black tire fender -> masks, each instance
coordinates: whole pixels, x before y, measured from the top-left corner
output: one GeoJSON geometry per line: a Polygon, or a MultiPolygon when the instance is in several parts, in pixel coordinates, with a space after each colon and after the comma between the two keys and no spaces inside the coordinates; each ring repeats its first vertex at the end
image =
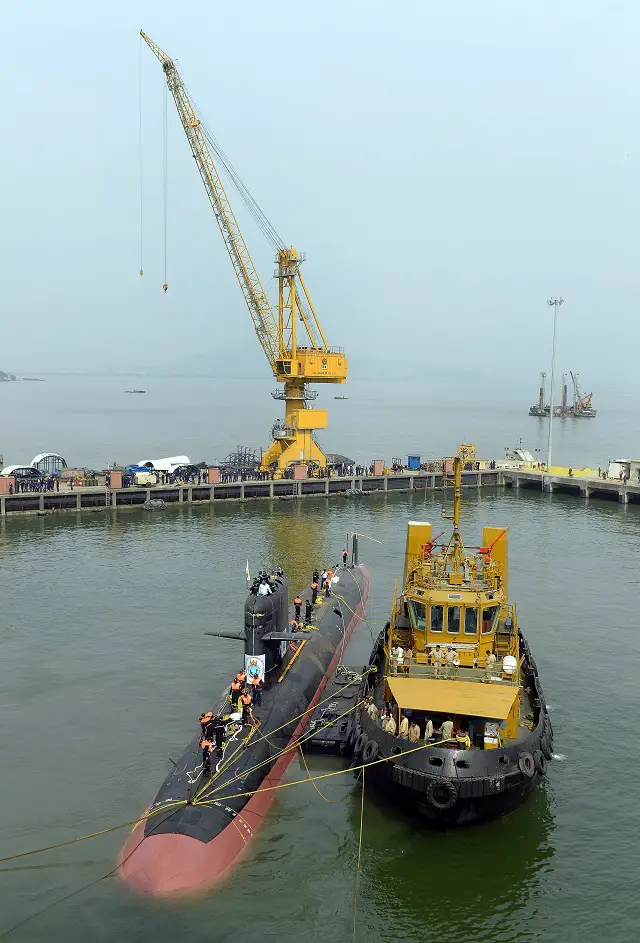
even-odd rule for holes
{"type": "Polygon", "coordinates": [[[427,799],[434,808],[439,811],[445,811],[450,809],[457,803],[459,792],[458,784],[451,780],[442,778],[444,779],[433,779],[429,784],[426,795],[427,799]]]}
{"type": "Polygon", "coordinates": [[[536,769],[541,775],[546,775],[547,771],[547,760],[543,752],[536,750],[533,756],[536,769]]]}
{"type": "Polygon", "coordinates": [[[367,737],[361,732],[357,738],[355,742],[354,749],[354,755],[360,756],[364,751],[368,743],[367,737]]]}
{"type": "Polygon", "coordinates": [[[529,752],[524,751],[519,755],[518,762],[518,766],[523,775],[527,778],[531,778],[534,776],[536,769],[534,758],[529,752]]]}
{"type": "Polygon", "coordinates": [[[540,751],[546,760],[548,761],[552,759],[552,750],[551,745],[546,737],[543,737],[540,744],[540,751]]]}
{"type": "Polygon", "coordinates": [[[369,740],[363,750],[362,758],[364,762],[368,763],[377,759],[379,752],[379,744],[374,740],[369,740]]]}

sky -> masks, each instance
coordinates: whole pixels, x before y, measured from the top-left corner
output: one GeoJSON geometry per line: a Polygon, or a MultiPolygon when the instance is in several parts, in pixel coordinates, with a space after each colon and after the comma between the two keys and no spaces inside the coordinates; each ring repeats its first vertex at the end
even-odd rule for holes
{"type": "MultiPolygon", "coordinates": [[[[1,251],[2,369],[20,372],[161,371],[256,377],[270,375],[171,100],[168,104],[167,294],[163,294],[162,136],[164,81],[160,64],[138,38],[141,27],[177,61],[200,112],[273,225],[288,243],[307,253],[304,273],[329,343],[346,347],[353,379],[411,375],[427,389],[430,377],[491,382],[496,375],[537,392],[539,371],[549,367],[552,315],[546,299],[563,296],[558,328],[558,370],[577,369],[587,389],[635,388],[639,327],[636,310],[640,276],[636,258],[640,159],[637,46],[640,8],[635,0],[606,4],[589,0],[538,3],[329,0],[314,4],[276,5],[250,0],[238,4],[121,0],[107,3],[35,0],[4,7],[0,42],[2,70],[1,251]],[[142,201],[144,278],[140,278],[140,88],[142,99],[142,201]]],[[[231,190],[231,198],[264,283],[273,291],[271,251],[231,190]]]]}

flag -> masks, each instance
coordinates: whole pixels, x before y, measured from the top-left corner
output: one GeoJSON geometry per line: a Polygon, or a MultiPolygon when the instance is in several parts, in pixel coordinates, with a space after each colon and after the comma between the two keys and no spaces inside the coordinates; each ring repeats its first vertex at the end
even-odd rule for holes
{"type": "Polygon", "coordinates": [[[248,560],[247,559],[246,566],[246,580],[247,586],[251,581],[251,579],[248,560]]]}

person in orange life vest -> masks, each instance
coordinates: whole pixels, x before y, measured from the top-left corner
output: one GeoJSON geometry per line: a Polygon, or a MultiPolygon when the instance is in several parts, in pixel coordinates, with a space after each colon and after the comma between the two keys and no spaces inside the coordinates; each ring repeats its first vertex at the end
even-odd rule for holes
{"type": "Polygon", "coordinates": [[[348,550],[345,548],[342,553],[343,568],[347,566],[348,554],[348,550]]]}
{"type": "Polygon", "coordinates": [[[210,773],[210,758],[213,744],[209,739],[201,738],[200,745],[202,749],[202,753],[203,773],[205,774],[210,773]]]}
{"type": "Polygon", "coordinates": [[[312,605],[315,605],[316,603],[319,587],[318,580],[319,579],[315,578],[311,585],[312,591],[312,605]]]}
{"type": "Polygon", "coordinates": [[[263,685],[262,679],[259,677],[254,677],[251,682],[252,688],[252,692],[254,702],[257,706],[261,705],[261,700],[263,685]]]}
{"type": "Polygon", "coordinates": [[[301,598],[298,594],[294,600],[295,613],[296,621],[297,619],[299,622],[302,602],[301,598]]]}
{"type": "Polygon", "coordinates": [[[325,596],[328,597],[330,596],[330,579],[327,573],[327,576],[324,581],[323,586],[324,586],[325,596]]]}
{"type": "Polygon", "coordinates": [[[209,739],[210,732],[210,728],[213,720],[213,712],[207,712],[202,714],[199,720],[201,728],[202,734],[203,739],[209,739]]]}
{"type": "Polygon", "coordinates": [[[242,720],[243,724],[248,724],[253,723],[253,718],[251,709],[252,699],[251,694],[246,692],[240,697],[239,704],[242,708],[242,720]]]}

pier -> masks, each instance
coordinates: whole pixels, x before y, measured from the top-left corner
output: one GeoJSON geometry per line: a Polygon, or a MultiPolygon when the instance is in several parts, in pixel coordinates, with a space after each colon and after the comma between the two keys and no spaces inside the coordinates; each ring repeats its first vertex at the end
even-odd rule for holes
{"type": "Polygon", "coordinates": [[[549,473],[535,469],[502,469],[501,484],[516,489],[525,488],[547,494],[560,493],[577,495],[585,499],[596,498],[607,500],[616,500],[621,503],[640,503],[640,482],[634,484],[615,479],[575,474],[569,477],[567,469],[560,473],[549,473]]]}
{"type": "MultiPolygon", "coordinates": [[[[93,510],[103,508],[150,507],[150,502],[161,500],[164,504],[195,504],[264,499],[292,500],[309,497],[326,497],[385,492],[435,491],[443,488],[446,477],[439,473],[406,472],[375,476],[351,476],[295,480],[283,479],[260,481],[249,480],[229,483],[134,486],[119,488],[108,488],[104,486],[88,486],[55,492],[7,494],[0,497],[0,515],[4,517],[19,513],[41,514],[46,512],[93,510]]],[[[463,476],[464,484],[471,488],[494,487],[502,484],[501,472],[497,469],[465,472],[463,476]]]]}
{"type": "MultiPolygon", "coordinates": [[[[7,494],[0,497],[0,517],[9,517],[19,513],[31,514],[116,508],[153,507],[153,502],[158,501],[165,505],[199,504],[256,500],[288,500],[383,493],[397,493],[438,491],[451,486],[450,476],[430,472],[405,470],[382,475],[350,476],[296,480],[282,479],[260,481],[252,480],[211,484],[202,483],[108,488],[104,486],[81,486],[57,492],[7,494]]],[[[463,472],[463,486],[475,489],[506,487],[517,491],[522,488],[545,495],[557,493],[572,494],[587,500],[600,499],[617,501],[623,504],[640,503],[640,482],[634,484],[608,478],[589,477],[558,472],[550,474],[538,469],[496,467],[498,468],[463,472]]]]}

